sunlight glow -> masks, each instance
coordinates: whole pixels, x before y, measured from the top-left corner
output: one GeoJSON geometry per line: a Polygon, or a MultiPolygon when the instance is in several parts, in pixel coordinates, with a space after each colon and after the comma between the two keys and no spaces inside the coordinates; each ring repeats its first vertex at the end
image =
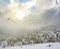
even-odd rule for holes
{"type": "Polygon", "coordinates": [[[26,5],[28,6],[22,5],[22,3],[15,2],[15,0],[10,0],[10,4],[8,5],[9,11],[8,13],[7,16],[8,14],[11,15],[10,18],[16,21],[19,20],[23,20],[24,17],[29,15],[31,11],[30,12],[27,8],[31,7],[33,5],[30,3],[26,5]],[[11,12],[12,14],[10,14],[11,12]],[[30,6],[29,7],[29,5],[30,5],[30,6]],[[13,17],[14,17],[14,18],[13,19],[13,17]]]}
{"type": "Polygon", "coordinates": [[[21,20],[22,20],[22,18],[26,15],[24,11],[22,10],[17,10],[16,13],[16,17],[21,20]]]}

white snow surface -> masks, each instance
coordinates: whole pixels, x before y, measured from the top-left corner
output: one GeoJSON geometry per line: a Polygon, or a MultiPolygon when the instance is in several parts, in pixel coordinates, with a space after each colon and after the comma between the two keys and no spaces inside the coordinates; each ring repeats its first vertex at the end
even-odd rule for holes
{"type": "Polygon", "coordinates": [[[0,47],[0,49],[60,49],[60,43],[46,43],[42,44],[37,44],[25,45],[21,46],[23,47],[19,46],[7,47],[4,48],[0,47]],[[51,45],[50,47],[48,46],[51,45]]]}

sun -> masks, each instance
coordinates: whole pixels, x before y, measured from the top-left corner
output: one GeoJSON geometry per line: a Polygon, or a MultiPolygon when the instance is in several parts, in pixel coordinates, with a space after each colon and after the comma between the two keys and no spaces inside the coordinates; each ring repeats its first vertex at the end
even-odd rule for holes
{"type": "Polygon", "coordinates": [[[23,20],[23,19],[26,15],[24,11],[22,10],[17,10],[16,13],[16,17],[21,20],[23,20]]]}

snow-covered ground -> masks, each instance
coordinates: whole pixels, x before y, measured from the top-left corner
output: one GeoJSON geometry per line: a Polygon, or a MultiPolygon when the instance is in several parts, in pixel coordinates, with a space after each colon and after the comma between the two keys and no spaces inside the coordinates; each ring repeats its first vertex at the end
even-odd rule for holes
{"type": "Polygon", "coordinates": [[[6,47],[4,48],[0,47],[0,49],[60,49],[60,43],[45,43],[43,44],[39,44],[27,45],[21,46],[23,47],[19,46],[10,47],[6,47]]]}

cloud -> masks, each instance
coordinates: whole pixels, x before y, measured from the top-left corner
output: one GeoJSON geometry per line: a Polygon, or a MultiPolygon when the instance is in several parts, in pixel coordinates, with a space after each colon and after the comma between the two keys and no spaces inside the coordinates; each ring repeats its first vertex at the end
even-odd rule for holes
{"type": "Polygon", "coordinates": [[[32,0],[32,2],[34,2],[37,8],[41,10],[49,9],[53,7],[55,7],[55,0],[32,0]]]}
{"type": "MultiPolygon", "coordinates": [[[[40,25],[41,23],[46,23],[47,22],[47,23],[59,23],[59,20],[60,20],[59,17],[60,17],[60,11],[59,10],[57,11],[57,9],[59,9],[59,7],[58,8],[54,7],[55,5],[54,4],[55,2],[53,2],[54,0],[34,0],[26,3],[26,4],[28,4],[28,5],[25,5],[29,7],[29,4],[31,4],[32,7],[32,5],[31,2],[33,3],[33,5],[35,5],[36,8],[38,9],[35,9],[35,11],[31,11],[31,15],[27,16],[24,18],[24,22],[26,25],[27,23],[38,24],[40,25]],[[56,13],[59,13],[56,15],[56,13]],[[42,12],[41,10],[43,10],[42,12]],[[57,16],[57,15],[59,15],[57,16]],[[43,1],[43,2],[42,2],[43,1]],[[59,11],[59,12],[58,12],[59,11]]],[[[4,26],[10,27],[11,26],[12,29],[12,26],[14,26],[13,29],[15,27],[19,28],[19,26],[22,28],[24,26],[24,24],[20,22],[16,25],[16,24],[11,23],[10,21],[8,21],[7,20],[6,21],[2,19],[2,20],[0,20],[0,27],[1,25],[4,26]],[[2,23],[2,22],[4,22],[2,23]],[[3,24],[3,25],[2,24],[3,24]],[[15,25],[15,26],[14,25],[15,25]],[[22,26],[23,25],[23,26],[22,26]],[[17,27],[18,26],[18,27],[17,27]]],[[[12,14],[8,12],[8,8],[7,5],[6,6],[3,5],[3,6],[1,6],[0,10],[1,9],[0,12],[1,12],[1,16],[3,17],[4,16],[4,19],[5,19],[6,17],[5,17],[6,16],[6,13],[9,13],[10,15],[7,16],[10,16],[12,14]],[[2,8],[2,7],[4,7],[2,8]],[[1,10],[3,10],[1,11],[1,10]]],[[[44,25],[44,24],[43,24],[44,25]]]]}
{"type": "Polygon", "coordinates": [[[41,23],[42,22],[43,23],[47,22],[46,23],[56,24],[60,24],[59,22],[60,20],[60,14],[59,16],[60,12],[60,5],[59,0],[58,1],[59,4],[57,6],[56,1],[57,0],[32,0],[32,1],[37,9],[36,10],[31,12],[31,15],[26,18],[26,22],[29,23],[29,22],[32,23],[38,23],[36,22],[41,23]]]}
{"type": "Polygon", "coordinates": [[[36,25],[34,24],[42,25],[40,24],[45,25],[46,24],[53,25],[51,24],[56,25],[60,25],[60,7],[56,8],[53,8],[45,10],[41,13],[39,14],[34,14],[33,16],[33,14],[27,17],[26,20],[23,21],[25,21],[29,24],[33,24],[36,25]]]}

